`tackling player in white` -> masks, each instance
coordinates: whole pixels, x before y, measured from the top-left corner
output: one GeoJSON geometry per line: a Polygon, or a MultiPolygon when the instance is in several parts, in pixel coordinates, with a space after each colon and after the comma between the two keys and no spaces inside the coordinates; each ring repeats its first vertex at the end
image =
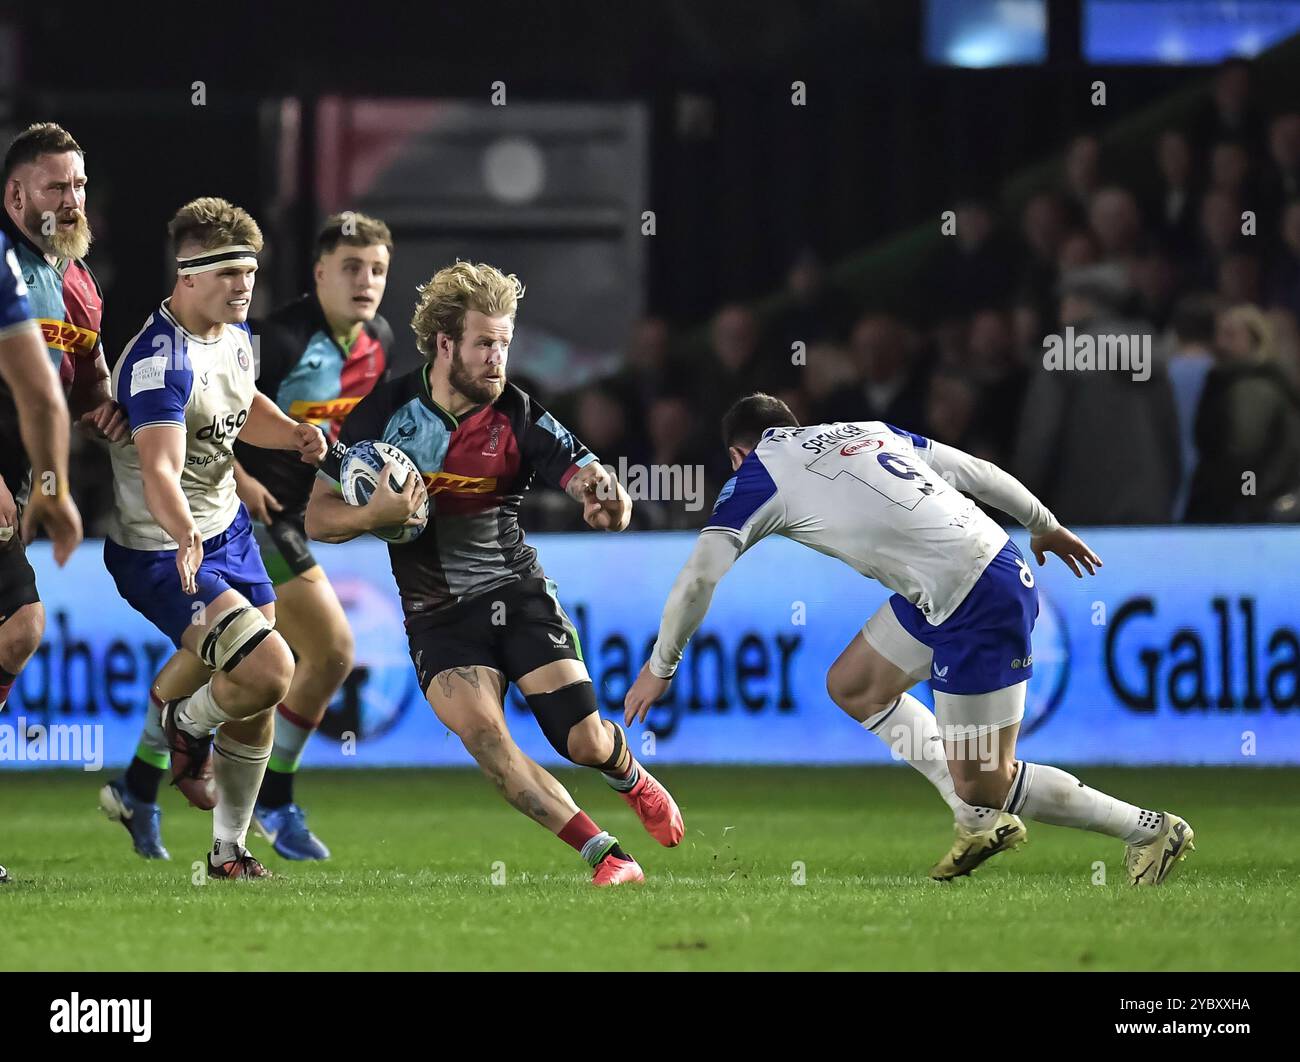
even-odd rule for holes
{"type": "Polygon", "coordinates": [[[1086,786],[1064,770],[1016,759],[1015,746],[1032,666],[1030,635],[1039,608],[1033,573],[1005,532],[961,492],[1008,513],[1032,533],[1031,547],[1040,565],[1054,552],[1078,575],[1095,573],[1102,561],[1011,475],[966,453],[878,421],[800,426],[784,402],[756,393],[738,401],[722,420],[734,475],[723,488],[710,520],[669,594],[654,651],[625,699],[625,723],[640,719],[667,690],[688,640],[704,619],[715,587],[741,554],[767,535],[779,534],[836,558],[895,591],[829,669],[826,688],[834,702],[929,779],[954,811],[956,842],[930,874],[941,881],[967,874],[991,856],[1021,844],[1026,833],[1019,817],[1099,832],[1125,841],[1127,872],[1132,885],[1161,884],[1192,847],[1193,830],[1175,814],[1145,810],[1086,786]],[[906,690],[930,676],[936,701],[933,715],[906,690]],[[945,758],[928,751],[942,740],[945,758]]]}

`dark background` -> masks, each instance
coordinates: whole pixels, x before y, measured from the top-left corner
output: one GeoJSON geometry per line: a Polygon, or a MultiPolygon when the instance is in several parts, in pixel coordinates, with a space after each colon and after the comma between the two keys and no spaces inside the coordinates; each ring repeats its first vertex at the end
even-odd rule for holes
{"type": "MultiPolygon", "coordinates": [[[[9,125],[53,117],[71,130],[86,150],[97,239],[115,251],[105,328],[110,347],[130,339],[170,278],[159,235],[175,208],[195,195],[218,194],[254,209],[270,196],[270,175],[258,147],[259,109],[268,97],[295,97],[307,104],[325,94],[488,99],[493,80],[505,80],[513,100],[638,100],[651,107],[650,208],[657,213],[658,234],[649,247],[647,307],[679,323],[701,321],[725,300],[758,297],[779,286],[794,254],[809,245],[831,261],[937,212],[963,194],[991,191],[1006,173],[1055,153],[1072,134],[1101,124],[1086,91],[1092,75],[1078,59],[1078,4],[1052,2],[1047,66],[977,71],[928,67],[920,61],[921,7],[915,3],[813,2],[493,3],[387,7],[325,1],[307,10],[272,4],[202,8],[191,7],[26,5],[9,18],[17,30],[17,76],[9,125]],[[693,105],[704,109],[703,128],[681,131],[678,116],[693,105]],[[807,84],[807,106],[791,107],[791,82],[807,84]],[[191,106],[191,83],[206,83],[207,106],[191,106]]],[[[1107,68],[1108,121],[1207,73],[1199,68],[1107,68]]],[[[295,215],[304,281],[310,237],[319,217],[306,168],[295,215]]]]}

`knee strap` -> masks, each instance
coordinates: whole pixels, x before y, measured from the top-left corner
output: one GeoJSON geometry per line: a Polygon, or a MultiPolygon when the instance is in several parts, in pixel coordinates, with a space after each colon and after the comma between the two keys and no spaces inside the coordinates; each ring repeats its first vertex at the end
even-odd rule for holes
{"type": "Polygon", "coordinates": [[[603,763],[596,768],[607,773],[616,769],[626,747],[625,733],[617,723],[609,722],[608,725],[612,727],[614,744],[611,756],[603,763]]]}
{"type": "Polygon", "coordinates": [[[583,680],[550,693],[526,695],[526,699],[548,741],[564,758],[569,759],[568,744],[569,731],[576,724],[597,711],[597,707],[593,683],[589,680],[583,680]]]}
{"type": "Polygon", "coordinates": [[[219,614],[214,620],[208,632],[201,641],[199,655],[209,668],[230,672],[260,644],[272,631],[273,627],[260,610],[248,605],[237,605],[219,614]]]}

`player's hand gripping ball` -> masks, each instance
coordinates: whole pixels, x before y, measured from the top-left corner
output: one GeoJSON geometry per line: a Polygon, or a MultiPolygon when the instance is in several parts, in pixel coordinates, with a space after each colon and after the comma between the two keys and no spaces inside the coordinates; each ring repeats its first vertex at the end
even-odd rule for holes
{"type": "MultiPolygon", "coordinates": [[[[343,459],[340,473],[342,494],[348,505],[364,506],[370,503],[379,487],[381,472],[390,463],[398,468],[400,476],[390,474],[388,487],[392,494],[402,495],[412,475],[420,479],[420,474],[414,462],[398,447],[380,441],[362,441],[349,448],[343,459]]],[[[416,487],[423,500],[411,516],[415,522],[396,522],[392,525],[373,529],[372,534],[388,542],[400,544],[413,541],[421,535],[427,525],[430,509],[429,497],[416,487]]]]}

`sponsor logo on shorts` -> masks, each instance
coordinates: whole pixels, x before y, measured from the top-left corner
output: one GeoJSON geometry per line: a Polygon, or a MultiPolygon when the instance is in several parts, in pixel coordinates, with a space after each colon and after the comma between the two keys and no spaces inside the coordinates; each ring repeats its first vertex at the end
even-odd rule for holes
{"type": "Polygon", "coordinates": [[[558,636],[551,632],[548,632],[548,636],[554,645],[558,647],[562,647],[567,645],[568,641],[567,633],[558,636]]]}
{"type": "Polygon", "coordinates": [[[1010,666],[1014,670],[1022,669],[1031,667],[1033,662],[1033,656],[1031,654],[1025,657],[1013,659],[1010,666]]]}
{"type": "Polygon", "coordinates": [[[935,663],[933,666],[933,670],[934,676],[937,680],[946,682],[949,666],[947,665],[941,668],[935,663]]]}

